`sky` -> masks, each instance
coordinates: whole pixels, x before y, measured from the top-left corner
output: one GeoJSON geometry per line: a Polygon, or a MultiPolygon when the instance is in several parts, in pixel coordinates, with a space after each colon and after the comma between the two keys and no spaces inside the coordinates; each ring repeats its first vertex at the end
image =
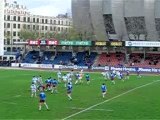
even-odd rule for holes
{"type": "Polygon", "coordinates": [[[32,14],[38,15],[51,16],[57,16],[59,14],[65,14],[66,12],[70,12],[71,10],[71,0],[16,0],[17,2],[18,3],[26,5],[29,10],[31,13],[32,14]]]}

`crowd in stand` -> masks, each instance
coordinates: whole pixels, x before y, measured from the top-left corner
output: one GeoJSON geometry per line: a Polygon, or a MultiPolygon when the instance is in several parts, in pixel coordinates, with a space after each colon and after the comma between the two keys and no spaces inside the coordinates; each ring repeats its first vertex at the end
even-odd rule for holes
{"type": "MultiPolygon", "coordinates": [[[[127,66],[137,66],[143,63],[144,65],[144,62],[146,66],[151,66],[149,65],[155,66],[160,64],[160,54],[146,54],[146,55],[138,53],[131,53],[133,54],[129,54],[129,57],[127,62],[128,63],[127,66]]],[[[83,58],[78,58],[78,53],[75,52],[70,54],[72,55],[67,59],[68,60],[64,59],[60,60],[58,64],[65,65],[83,65],[81,63],[86,66],[91,67],[94,63],[94,62],[91,58],[90,53],[87,51],[86,51],[82,53],[83,58]]],[[[100,55],[99,56],[100,60],[103,60],[103,63],[98,63],[97,66],[115,65],[121,67],[119,66],[123,66],[126,62],[125,54],[120,52],[115,52],[117,53],[103,53],[100,55]]],[[[33,50],[34,51],[30,51],[31,55],[32,53],[31,59],[37,63],[38,64],[42,64],[42,61],[53,60],[57,59],[60,56],[64,57],[65,52],[50,52],[46,54],[47,53],[42,52],[38,52],[33,50]]],[[[16,61],[10,60],[1,60],[0,58],[0,66],[10,66],[11,64],[11,62],[17,62],[21,61],[19,59],[25,60],[25,58],[22,59],[22,54],[19,53],[21,52],[17,52],[16,57],[16,61]]]]}

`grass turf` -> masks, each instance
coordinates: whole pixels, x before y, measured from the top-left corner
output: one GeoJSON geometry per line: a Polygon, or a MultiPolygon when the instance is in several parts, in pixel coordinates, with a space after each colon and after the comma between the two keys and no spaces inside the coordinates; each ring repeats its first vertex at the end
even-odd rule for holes
{"type": "MultiPolygon", "coordinates": [[[[160,80],[160,76],[143,76],[140,79],[133,75],[130,79],[124,82],[116,80],[116,84],[112,85],[110,81],[105,81],[100,73],[90,73],[91,81],[90,85],[87,85],[85,79],[83,84],[79,85],[73,85],[73,90],[72,94],[73,100],[69,101],[66,95],[66,89],[62,83],[58,85],[58,94],[51,94],[50,92],[46,92],[47,96],[47,103],[51,111],[47,111],[43,106],[42,111],[38,111],[38,98],[30,98],[30,89],[31,79],[33,75],[42,75],[43,79],[51,76],[55,78],[58,76],[52,71],[32,71],[22,70],[24,71],[16,70],[0,70],[0,115],[0,119],[62,119],[64,118],[96,104],[104,101],[113,97],[121,94],[137,87],[146,84],[154,82],[152,81],[160,80]],[[108,91],[105,99],[102,98],[101,93],[100,87],[103,82],[107,83],[108,91]]],[[[93,107],[93,108],[76,115],[68,119],[160,119],[160,98],[159,94],[160,88],[160,82],[156,82],[149,85],[135,90],[121,96],[115,99],[109,101],[97,106],[93,107]]]]}

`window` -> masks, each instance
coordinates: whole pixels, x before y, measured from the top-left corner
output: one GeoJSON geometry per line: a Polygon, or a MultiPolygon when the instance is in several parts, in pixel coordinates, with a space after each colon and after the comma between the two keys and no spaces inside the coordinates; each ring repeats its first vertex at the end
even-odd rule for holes
{"type": "Polygon", "coordinates": [[[13,47],[12,50],[14,52],[16,52],[16,47],[13,47]]]}
{"type": "Polygon", "coordinates": [[[24,29],[26,29],[26,25],[24,23],[23,28],[24,29]]]}
{"type": "Polygon", "coordinates": [[[45,26],[45,30],[49,29],[47,28],[49,27],[45,26]]]}
{"type": "Polygon", "coordinates": [[[10,39],[7,39],[7,45],[10,45],[10,39]]]}
{"type": "Polygon", "coordinates": [[[14,30],[13,35],[14,36],[16,36],[16,32],[14,30]]]}
{"type": "Polygon", "coordinates": [[[10,21],[10,15],[8,15],[7,18],[8,21],[10,21]]]}
{"type": "Polygon", "coordinates": [[[42,19],[42,23],[44,23],[44,19],[42,19]]]}
{"type": "Polygon", "coordinates": [[[23,22],[26,22],[26,17],[24,17],[23,20],[23,22]]]}
{"type": "Polygon", "coordinates": [[[54,20],[54,24],[56,24],[56,20],[54,20]]]}
{"type": "Polygon", "coordinates": [[[50,20],[50,24],[52,24],[52,20],[50,20]]]}
{"type": "Polygon", "coordinates": [[[35,22],[35,18],[33,18],[33,22],[35,22]]]}
{"type": "Polygon", "coordinates": [[[63,31],[63,27],[61,27],[61,31],[63,31]]]}
{"type": "Polygon", "coordinates": [[[31,26],[29,25],[26,27],[29,29],[31,29],[31,26]]]}
{"type": "Polygon", "coordinates": [[[5,38],[4,40],[4,44],[6,45],[7,44],[7,40],[5,38]]]}
{"type": "Polygon", "coordinates": [[[39,30],[39,26],[37,24],[36,29],[37,30],[39,30]]]}
{"type": "Polygon", "coordinates": [[[35,30],[35,25],[33,25],[33,30],[35,30]]]}
{"type": "Polygon", "coordinates": [[[18,21],[20,21],[20,16],[18,16],[18,21]]]}
{"type": "Polygon", "coordinates": [[[13,39],[13,43],[16,42],[16,39],[13,39]]]}
{"type": "Polygon", "coordinates": [[[20,32],[18,32],[18,37],[20,37],[20,32]]]}
{"type": "Polygon", "coordinates": [[[6,23],[4,23],[4,28],[6,28],[6,23]]]}
{"type": "Polygon", "coordinates": [[[60,21],[58,21],[58,25],[60,25],[60,21]]]}
{"type": "Polygon", "coordinates": [[[4,20],[6,20],[6,15],[4,15],[4,20]]]}
{"type": "Polygon", "coordinates": [[[11,48],[9,47],[7,47],[7,52],[10,52],[11,50],[11,48]]]}
{"type": "Polygon", "coordinates": [[[68,25],[68,21],[66,21],[66,25],[68,25]]]}
{"type": "Polygon", "coordinates": [[[54,31],[56,31],[56,27],[54,27],[54,31]]]}
{"type": "Polygon", "coordinates": [[[13,24],[13,28],[16,28],[16,24],[13,24]]]}
{"type": "Polygon", "coordinates": [[[53,30],[51,25],[50,27],[50,31],[52,31],[53,30]]]}
{"type": "Polygon", "coordinates": [[[42,30],[44,30],[44,26],[42,26],[42,30]]]}
{"type": "Polygon", "coordinates": [[[28,17],[28,22],[30,22],[30,17],[28,17]]]}
{"type": "Polygon", "coordinates": [[[60,31],[60,27],[58,27],[58,31],[60,31]]]}
{"type": "Polygon", "coordinates": [[[37,18],[37,23],[39,23],[39,18],[37,18]]]}
{"type": "Polygon", "coordinates": [[[10,23],[7,23],[7,28],[10,28],[10,23]]]}
{"type": "Polygon", "coordinates": [[[7,31],[7,37],[10,37],[11,34],[10,31],[7,31]]]}
{"type": "Polygon", "coordinates": [[[16,16],[14,16],[13,19],[13,21],[16,21],[16,16]]]}
{"type": "Polygon", "coordinates": [[[61,25],[63,25],[63,21],[61,21],[61,25]]]}
{"type": "Polygon", "coordinates": [[[46,25],[48,22],[48,20],[46,18],[45,21],[46,25]]]}
{"type": "Polygon", "coordinates": [[[18,29],[20,29],[20,24],[18,24],[18,29]]]}

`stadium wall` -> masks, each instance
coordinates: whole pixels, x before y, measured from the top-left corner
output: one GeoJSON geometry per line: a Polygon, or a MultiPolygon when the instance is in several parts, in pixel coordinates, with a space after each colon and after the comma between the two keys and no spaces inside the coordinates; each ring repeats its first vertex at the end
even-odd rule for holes
{"type": "Polygon", "coordinates": [[[77,25],[80,29],[84,29],[83,26],[88,27],[86,28],[91,28],[94,32],[97,40],[107,40],[111,39],[124,40],[134,39],[134,35],[132,33],[130,36],[126,23],[125,18],[141,18],[139,19],[143,21],[144,26],[142,26],[144,30],[141,34],[139,40],[150,40],[155,41],[160,40],[160,12],[159,14],[160,6],[160,1],[158,0],[73,0],[72,4],[73,20],[73,24],[77,25]],[[116,33],[108,33],[106,30],[105,25],[104,15],[110,15],[110,16],[112,20],[115,32],[116,33]],[[84,18],[89,15],[89,20],[84,18]],[[87,4],[87,9],[83,7],[87,4]],[[83,18],[84,20],[80,25],[80,20],[81,22],[83,18]],[[82,3],[83,1],[83,4],[79,4],[82,3]],[[79,14],[76,13],[80,12],[79,13],[79,14]]]}

